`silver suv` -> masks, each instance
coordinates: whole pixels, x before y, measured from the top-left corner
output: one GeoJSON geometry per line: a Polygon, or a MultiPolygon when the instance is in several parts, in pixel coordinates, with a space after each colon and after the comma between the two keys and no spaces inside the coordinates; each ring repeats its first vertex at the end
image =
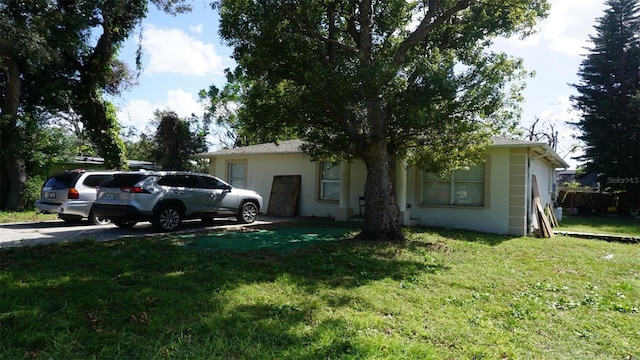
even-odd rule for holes
{"type": "Polygon", "coordinates": [[[91,223],[103,225],[111,222],[107,219],[101,218],[95,215],[93,211],[93,207],[96,196],[96,187],[116,173],[115,171],[70,170],[65,172],[53,175],[46,180],[41,190],[41,198],[35,201],[35,206],[41,213],[53,213],[58,214],[58,217],[66,222],[78,222],[87,217],[91,223]]]}
{"type": "Polygon", "coordinates": [[[235,188],[214,176],[190,172],[164,171],[160,172],[131,172],[116,174],[103,184],[99,190],[94,210],[97,215],[111,220],[117,227],[130,228],[140,221],[150,221],[156,230],[170,231],[179,227],[183,219],[199,218],[208,222],[212,221],[216,216],[235,215],[238,221],[245,223],[252,223],[262,211],[262,197],[254,191],[235,188]]]}

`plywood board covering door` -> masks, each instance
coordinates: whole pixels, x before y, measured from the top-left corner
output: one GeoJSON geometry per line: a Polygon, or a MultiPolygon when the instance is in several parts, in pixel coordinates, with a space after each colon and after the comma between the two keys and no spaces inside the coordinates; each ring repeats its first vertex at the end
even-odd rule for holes
{"type": "Polygon", "coordinates": [[[301,179],[301,175],[281,175],[279,176],[275,176],[274,175],[267,214],[271,216],[295,216],[300,191],[301,179]]]}

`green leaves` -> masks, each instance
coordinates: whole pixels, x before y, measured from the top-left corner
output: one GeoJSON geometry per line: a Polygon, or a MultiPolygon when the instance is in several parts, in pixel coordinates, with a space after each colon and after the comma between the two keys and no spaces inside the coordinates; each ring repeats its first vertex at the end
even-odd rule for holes
{"type": "MultiPolygon", "coordinates": [[[[577,109],[584,115],[576,124],[582,132],[580,139],[586,143],[585,154],[579,159],[587,161],[587,170],[602,174],[604,178],[609,177],[631,178],[640,174],[640,104],[637,100],[637,95],[640,90],[640,78],[638,71],[640,64],[640,42],[637,35],[640,31],[640,8],[637,0],[613,0],[608,2],[608,8],[598,22],[596,29],[596,34],[592,36],[593,47],[583,61],[578,74],[582,80],[574,86],[580,95],[573,97],[577,109]]],[[[627,190],[628,194],[624,197],[631,209],[640,207],[640,187],[635,184],[608,184],[603,180],[604,184],[612,189],[627,190]]]]}
{"type": "Polygon", "coordinates": [[[523,75],[519,62],[504,55],[488,53],[487,47],[493,37],[530,32],[536,21],[547,14],[548,4],[545,0],[490,0],[481,2],[469,0],[450,0],[410,2],[403,0],[376,1],[368,0],[351,1],[271,0],[256,2],[240,0],[221,0],[215,4],[221,13],[220,34],[233,49],[245,86],[240,96],[241,104],[233,130],[262,134],[262,139],[278,139],[279,135],[297,137],[305,141],[304,151],[314,159],[363,159],[367,166],[365,189],[368,207],[363,234],[394,241],[402,238],[388,164],[405,158],[432,171],[440,172],[481,160],[482,151],[492,135],[503,132],[517,119],[518,109],[514,102],[519,96],[519,83],[523,75]]]}
{"type": "MultiPolygon", "coordinates": [[[[453,132],[452,137],[464,137],[467,132],[490,134],[506,127],[517,115],[518,109],[513,100],[518,99],[519,83],[525,74],[521,70],[521,63],[504,55],[487,53],[485,47],[491,37],[529,31],[538,19],[546,15],[548,7],[547,1],[491,1],[469,4],[455,11],[464,2],[442,1],[440,9],[435,2],[412,3],[398,0],[381,3],[355,2],[268,1],[259,3],[229,0],[216,3],[221,12],[221,35],[234,49],[234,55],[244,80],[242,92],[235,92],[234,102],[241,101],[237,128],[272,129],[271,137],[283,130],[282,123],[294,128],[297,135],[316,144],[313,148],[361,156],[362,149],[354,151],[348,144],[366,138],[384,136],[399,155],[405,153],[407,145],[413,146],[444,130],[453,132]],[[385,115],[381,128],[374,125],[373,114],[367,105],[373,98],[381,99],[379,111],[385,115]],[[410,47],[403,62],[395,63],[393,58],[411,36],[421,36],[420,40],[410,47]],[[423,36],[413,31],[417,19],[428,27],[423,36]]],[[[468,140],[459,144],[477,142],[468,140]]]]}

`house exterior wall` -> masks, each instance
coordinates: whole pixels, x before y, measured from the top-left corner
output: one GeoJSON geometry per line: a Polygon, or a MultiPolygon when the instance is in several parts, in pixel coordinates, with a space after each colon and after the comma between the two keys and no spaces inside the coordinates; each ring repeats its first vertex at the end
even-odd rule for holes
{"type": "MultiPolygon", "coordinates": [[[[487,150],[485,169],[485,204],[480,207],[428,205],[422,204],[423,171],[410,166],[406,171],[406,213],[413,223],[429,226],[446,227],[520,236],[527,234],[531,216],[531,174],[536,175],[543,206],[552,201],[554,167],[544,158],[531,159],[528,147],[494,147],[487,150]]],[[[242,154],[240,155],[218,155],[212,158],[209,167],[210,173],[228,181],[228,163],[246,163],[246,188],[259,192],[264,198],[263,212],[267,213],[270,199],[270,194],[274,176],[283,175],[300,175],[302,180],[297,212],[297,216],[335,217],[340,213],[340,201],[325,201],[319,199],[320,166],[302,154],[242,154]]],[[[366,177],[366,167],[362,161],[355,161],[350,164],[349,199],[348,208],[352,209],[353,215],[360,215],[358,198],[364,196],[364,188],[366,177]]],[[[396,182],[404,180],[399,176],[395,179],[397,168],[392,174],[396,182]]]]}
{"type": "Polygon", "coordinates": [[[513,235],[522,236],[527,234],[528,214],[528,206],[530,194],[528,177],[529,161],[528,153],[527,149],[521,148],[509,149],[508,177],[509,181],[508,191],[509,195],[508,203],[509,207],[508,234],[513,235]]]}
{"type": "MultiPolygon", "coordinates": [[[[543,158],[536,158],[535,156],[531,156],[531,175],[535,175],[539,193],[541,206],[544,208],[548,204],[553,204],[555,197],[555,190],[553,185],[555,180],[555,169],[543,158]]],[[[531,218],[531,225],[535,228],[539,228],[537,221],[537,217],[532,215],[531,218]]],[[[532,199],[530,211],[534,215],[533,208],[533,199],[532,199]]]]}
{"type": "MultiPolygon", "coordinates": [[[[229,180],[228,163],[246,163],[246,184],[245,188],[257,191],[263,198],[263,212],[267,213],[269,205],[272,184],[274,176],[291,175],[301,175],[300,193],[296,215],[300,216],[335,217],[340,201],[333,201],[319,200],[319,187],[320,171],[318,162],[313,162],[307,157],[302,154],[292,154],[260,155],[223,155],[212,158],[209,165],[209,173],[227,181],[229,180]]],[[[354,214],[358,215],[358,197],[364,196],[364,186],[366,170],[362,161],[357,161],[351,164],[350,177],[350,193],[349,202],[350,208],[354,209],[354,214]]]]}
{"type": "Polygon", "coordinates": [[[509,174],[510,153],[508,149],[502,148],[494,148],[487,151],[487,161],[485,165],[485,203],[483,207],[437,206],[421,204],[422,191],[421,187],[422,179],[422,171],[415,169],[409,172],[408,199],[412,199],[411,218],[419,218],[422,225],[464,229],[503,234],[509,233],[509,174]]]}
{"type": "Polygon", "coordinates": [[[554,186],[553,186],[555,174],[555,170],[549,165],[548,161],[542,158],[534,158],[531,162],[531,173],[536,176],[537,183],[541,201],[541,205],[544,207],[548,204],[553,204],[554,198],[554,186]]]}

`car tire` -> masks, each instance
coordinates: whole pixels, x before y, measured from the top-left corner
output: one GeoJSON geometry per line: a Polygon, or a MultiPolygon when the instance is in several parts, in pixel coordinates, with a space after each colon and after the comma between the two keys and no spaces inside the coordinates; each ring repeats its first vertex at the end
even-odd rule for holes
{"type": "Polygon", "coordinates": [[[170,205],[160,207],[154,214],[152,220],[152,224],[155,229],[161,231],[172,231],[178,228],[182,221],[182,215],[180,211],[175,207],[170,205]]]}
{"type": "Polygon", "coordinates": [[[135,221],[130,221],[126,220],[122,221],[123,220],[119,220],[117,221],[113,221],[113,224],[120,228],[127,229],[131,228],[137,224],[137,222],[135,221]]]}
{"type": "Polygon", "coordinates": [[[203,216],[205,217],[201,217],[201,222],[204,224],[213,224],[214,222],[214,217],[212,216],[203,216]]]}
{"type": "Polygon", "coordinates": [[[242,204],[236,217],[239,222],[247,224],[249,223],[253,223],[257,217],[258,213],[258,208],[255,203],[249,201],[242,204]]]}
{"type": "Polygon", "coordinates": [[[82,217],[81,216],[71,215],[64,215],[60,214],[59,217],[62,220],[66,223],[72,224],[76,224],[81,222],[82,221],[82,217]]]}
{"type": "Polygon", "coordinates": [[[111,220],[109,219],[99,217],[94,214],[93,210],[91,210],[88,217],[90,223],[96,225],[106,225],[111,223],[111,220]]]}

